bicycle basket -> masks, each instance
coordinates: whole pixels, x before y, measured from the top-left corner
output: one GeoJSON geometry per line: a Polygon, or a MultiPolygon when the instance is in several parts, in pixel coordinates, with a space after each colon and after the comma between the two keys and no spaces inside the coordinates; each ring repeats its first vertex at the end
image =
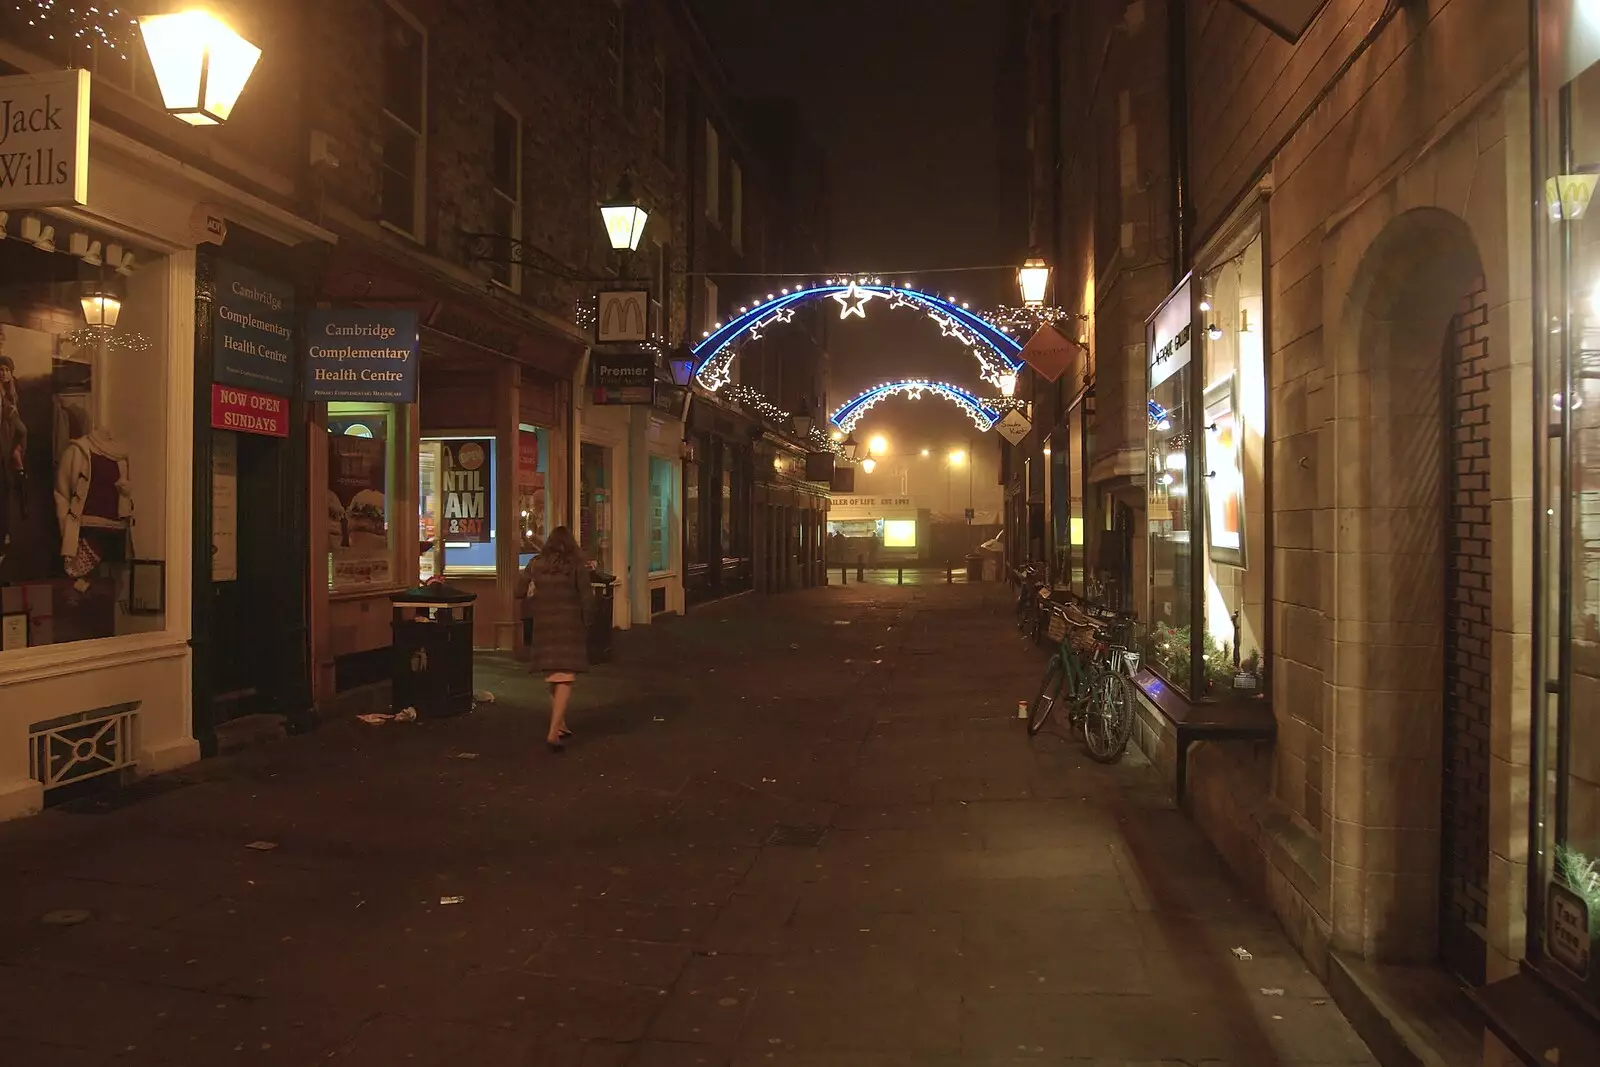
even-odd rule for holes
{"type": "Polygon", "coordinates": [[[1046,633],[1049,640],[1056,643],[1063,641],[1067,635],[1068,627],[1063,617],[1055,612],[1049,612],[1046,633]]]}

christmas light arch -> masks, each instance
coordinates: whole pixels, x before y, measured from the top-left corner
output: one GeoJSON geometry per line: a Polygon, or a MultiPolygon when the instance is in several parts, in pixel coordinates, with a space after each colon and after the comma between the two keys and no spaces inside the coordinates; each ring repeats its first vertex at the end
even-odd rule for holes
{"type": "Polygon", "coordinates": [[[908,379],[881,384],[859,395],[836,410],[830,420],[841,432],[849,433],[865,414],[878,403],[894,395],[903,393],[912,399],[919,399],[925,393],[932,393],[950,401],[962,409],[980,431],[987,432],[1002,417],[1001,413],[989,407],[976,396],[966,390],[948,383],[919,379],[908,379]]]}
{"type": "Polygon", "coordinates": [[[865,306],[875,299],[887,300],[890,309],[909,308],[919,311],[940,325],[942,333],[973,349],[980,361],[982,377],[998,386],[1000,375],[1020,369],[1022,342],[965,306],[945,298],[913,288],[870,280],[833,279],[816,284],[795,286],[767,296],[765,301],[744,309],[727,323],[718,323],[693,350],[695,376],[702,386],[714,392],[730,381],[730,366],[737,355],[737,342],[747,335],[758,337],[766,327],[791,321],[796,305],[828,297],[840,302],[840,318],[865,317],[865,306]]]}

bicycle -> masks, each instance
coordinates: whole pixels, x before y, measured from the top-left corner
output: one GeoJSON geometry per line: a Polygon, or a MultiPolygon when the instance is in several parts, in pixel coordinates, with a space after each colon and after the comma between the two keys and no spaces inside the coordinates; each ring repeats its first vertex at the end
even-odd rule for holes
{"type": "Polygon", "coordinates": [[[1032,638],[1037,644],[1042,627],[1041,620],[1040,596],[1046,585],[1042,579],[1043,565],[1038,563],[1028,563],[1012,572],[1018,586],[1018,595],[1015,608],[1015,619],[1018,630],[1023,636],[1032,638]]]}
{"type": "Polygon", "coordinates": [[[1125,751],[1132,732],[1134,694],[1131,678],[1138,668],[1141,654],[1129,648],[1125,636],[1131,619],[1097,607],[1084,611],[1045,598],[1043,609],[1063,622],[1065,629],[1058,648],[1048,663],[1037,694],[1028,710],[1028,734],[1037,735],[1063,696],[1069,706],[1069,727],[1082,732],[1085,746],[1092,759],[1107,764],[1119,761],[1125,751]]]}

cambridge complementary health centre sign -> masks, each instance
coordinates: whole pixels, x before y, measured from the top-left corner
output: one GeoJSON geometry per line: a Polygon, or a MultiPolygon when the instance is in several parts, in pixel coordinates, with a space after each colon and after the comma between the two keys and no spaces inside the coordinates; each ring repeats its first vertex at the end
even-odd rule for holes
{"type": "Polygon", "coordinates": [[[418,371],[418,320],[415,310],[346,308],[311,310],[306,317],[307,362],[305,372],[306,398],[312,400],[363,401],[385,403],[412,403],[416,398],[418,371]]]}
{"type": "Polygon", "coordinates": [[[293,395],[295,381],[294,346],[295,309],[292,283],[268,277],[224,260],[215,261],[212,327],[213,379],[216,383],[281,396],[293,395]]]}

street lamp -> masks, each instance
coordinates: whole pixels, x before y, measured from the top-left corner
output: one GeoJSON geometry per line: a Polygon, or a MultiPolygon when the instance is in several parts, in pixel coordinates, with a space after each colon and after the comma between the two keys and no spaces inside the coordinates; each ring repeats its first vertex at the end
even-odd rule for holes
{"type": "Polygon", "coordinates": [[[679,356],[669,360],[669,368],[674,385],[680,388],[687,388],[693,376],[694,368],[694,359],[689,356],[679,356]]]}
{"type": "Polygon", "coordinates": [[[1015,371],[1008,371],[998,375],[998,384],[1003,397],[1010,398],[1015,395],[1018,377],[1015,371]]]}
{"type": "Polygon", "coordinates": [[[796,412],[791,416],[793,428],[796,435],[803,438],[809,435],[814,424],[814,419],[808,401],[802,400],[800,405],[796,412]]]}
{"type": "Polygon", "coordinates": [[[1025,308],[1037,308],[1044,306],[1050,275],[1050,267],[1043,258],[1035,255],[1029,257],[1018,271],[1017,276],[1025,308]]]}
{"type": "Polygon", "coordinates": [[[86,324],[91,327],[111,329],[116,327],[120,314],[121,302],[116,295],[103,291],[95,291],[82,296],[80,300],[86,324]]]}
{"type": "Polygon", "coordinates": [[[860,452],[860,446],[854,437],[853,433],[845,437],[842,446],[842,450],[847,461],[854,462],[859,458],[860,452]]]}
{"type": "Polygon", "coordinates": [[[957,449],[951,451],[948,456],[949,462],[954,466],[961,466],[966,460],[966,454],[964,450],[957,449]]]}
{"type": "Polygon", "coordinates": [[[867,474],[872,474],[878,463],[870,455],[861,462],[862,470],[867,474]]]}
{"type": "Polygon", "coordinates": [[[648,218],[648,213],[633,194],[631,176],[624,174],[613,197],[601,205],[600,209],[611,247],[617,252],[632,252],[637,250],[648,218]]]}
{"type": "Polygon", "coordinates": [[[881,435],[876,435],[870,439],[868,449],[869,455],[885,455],[888,450],[888,443],[885,437],[881,435]]]}
{"type": "Polygon", "coordinates": [[[136,19],[168,114],[194,125],[219,125],[226,122],[260,58],[261,51],[209,12],[195,10],[146,16],[136,19]]]}

